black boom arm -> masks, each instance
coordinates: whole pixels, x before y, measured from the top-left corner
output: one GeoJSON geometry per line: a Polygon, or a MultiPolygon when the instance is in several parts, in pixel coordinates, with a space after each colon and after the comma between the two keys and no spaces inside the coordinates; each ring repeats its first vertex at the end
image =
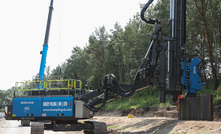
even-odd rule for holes
{"type": "MultiPolygon", "coordinates": [[[[162,29],[160,22],[157,20],[152,19],[146,20],[144,17],[144,13],[147,9],[149,5],[153,2],[153,0],[149,0],[147,4],[144,7],[141,12],[141,17],[143,21],[150,24],[154,24],[157,22],[156,26],[151,38],[151,42],[147,51],[145,55],[142,59],[141,63],[137,71],[133,80],[132,84],[128,85],[123,85],[119,84],[116,78],[113,74],[107,74],[104,80],[103,87],[99,88],[92,92],[84,95],[80,98],[82,101],[86,102],[85,106],[89,108],[91,111],[96,112],[100,110],[105,104],[108,101],[118,96],[127,97],[132,96],[137,90],[142,89],[154,84],[157,88],[160,84],[159,83],[159,74],[156,73],[158,68],[157,68],[159,64],[159,57],[162,57],[160,54],[164,54],[163,51],[164,51],[164,47],[160,40],[160,33],[162,29]],[[99,108],[95,106],[99,104],[99,108]]],[[[165,59],[161,58],[160,58],[162,62],[165,59]]],[[[164,72],[161,73],[164,74],[164,72]]]]}

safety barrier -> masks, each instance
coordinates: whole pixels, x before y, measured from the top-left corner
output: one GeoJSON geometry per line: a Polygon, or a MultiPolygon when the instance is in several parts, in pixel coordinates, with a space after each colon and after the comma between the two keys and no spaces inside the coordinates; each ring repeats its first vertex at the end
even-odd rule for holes
{"type": "Polygon", "coordinates": [[[17,91],[25,91],[42,90],[59,90],[76,89],[82,89],[82,82],[81,80],[71,79],[66,79],[62,80],[47,80],[41,81],[43,80],[33,81],[28,81],[20,82],[16,82],[15,87],[17,91]]]}

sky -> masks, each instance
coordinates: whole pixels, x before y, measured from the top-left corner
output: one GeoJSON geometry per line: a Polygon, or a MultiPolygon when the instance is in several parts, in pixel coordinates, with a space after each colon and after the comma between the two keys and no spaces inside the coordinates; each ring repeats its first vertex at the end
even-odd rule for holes
{"type": "MultiPolygon", "coordinates": [[[[38,73],[39,71],[41,57],[40,53],[44,40],[50,0],[0,0],[0,46],[1,44],[0,53],[0,89],[6,90],[15,85],[15,82],[19,81],[32,80],[32,77],[38,73]]],[[[51,70],[63,62],[71,56],[72,49],[77,46],[83,48],[88,44],[89,37],[95,29],[104,26],[108,32],[111,30],[117,21],[123,28],[128,23],[130,18],[138,12],[140,12],[140,4],[146,3],[149,0],[54,0],[54,8],[52,18],[49,40],[49,46],[46,66],[50,66],[51,70]]]]}

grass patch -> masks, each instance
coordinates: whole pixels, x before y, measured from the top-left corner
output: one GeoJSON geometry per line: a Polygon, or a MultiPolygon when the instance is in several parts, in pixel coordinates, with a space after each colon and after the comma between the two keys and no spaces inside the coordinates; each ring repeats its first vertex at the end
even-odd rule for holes
{"type": "Polygon", "coordinates": [[[145,89],[140,91],[139,91],[134,94],[133,96],[125,98],[121,97],[116,99],[113,101],[109,102],[105,105],[104,109],[107,110],[129,109],[134,109],[144,107],[166,107],[171,106],[170,103],[171,99],[168,98],[166,103],[164,104],[163,104],[159,102],[160,94],[159,90],[153,89],[145,89]]]}
{"type": "MultiPolygon", "coordinates": [[[[167,99],[166,103],[161,103],[159,102],[160,96],[160,91],[154,88],[152,89],[144,89],[135,93],[135,94],[130,97],[123,98],[123,97],[118,98],[110,102],[106,103],[104,110],[119,110],[134,109],[144,107],[171,107],[172,105],[171,106],[172,99],[170,95],[167,95],[167,99]]],[[[202,87],[202,91],[200,91],[199,90],[198,95],[203,94],[210,94],[214,95],[213,102],[216,106],[216,104],[221,104],[221,86],[217,89],[219,90],[214,91],[210,88],[202,87]]],[[[185,94],[185,92],[182,93],[185,94]]]]}
{"type": "Polygon", "coordinates": [[[107,126],[107,128],[112,129],[119,127],[118,125],[114,125],[110,126],[107,126]]]}

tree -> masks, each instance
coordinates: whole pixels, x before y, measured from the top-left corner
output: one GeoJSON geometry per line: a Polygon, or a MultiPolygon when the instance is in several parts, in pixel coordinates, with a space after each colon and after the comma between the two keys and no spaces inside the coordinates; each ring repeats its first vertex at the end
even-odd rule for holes
{"type": "Polygon", "coordinates": [[[96,27],[95,33],[92,34],[89,38],[89,45],[87,51],[89,55],[89,63],[91,70],[91,75],[89,79],[92,85],[99,86],[101,86],[103,82],[103,79],[106,73],[106,65],[107,61],[106,56],[106,50],[109,40],[108,41],[109,36],[104,26],[97,29],[96,27]]]}
{"type": "Polygon", "coordinates": [[[9,102],[8,98],[9,100],[9,98],[13,98],[14,92],[15,90],[13,86],[11,89],[5,90],[0,90],[0,110],[4,108],[7,102],[9,102]]]}
{"type": "Polygon", "coordinates": [[[108,54],[107,58],[109,59],[108,62],[107,67],[107,71],[108,71],[116,75],[117,78],[119,78],[119,82],[122,83],[125,78],[124,76],[124,72],[125,68],[124,69],[123,54],[122,49],[124,41],[123,36],[124,36],[124,32],[120,25],[117,22],[114,26],[114,30],[110,30],[112,31],[112,34],[110,36],[110,43],[108,44],[107,51],[108,54]]]}
{"type": "Polygon", "coordinates": [[[208,17],[207,13],[208,9],[207,8],[210,3],[209,1],[199,0],[201,1],[200,4],[201,2],[200,8],[196,0],[194,0],[195,5],[198,12],[201,18],[201,20],[203,24],[204,34],[206,38],[207,46],[208,56],[210,63],[213,79],[214,83],[213,88],[213,90],[216,90],[218,88],[219,84],[217,75],[217,71],[214,64],[214,60],[213,55],[212,53],[214,52],[211,47],[212,47],[212,46],[210,38],[210,34],[212,33],[209,33],[209,24],[207,22],[207,15],[208,17]]]}
{"type": "Polygon", "coordinates": [[[78,47],[74,47],[72,51],[72,54],[70,58],[68,60],[67,58],[67,63],[63,64],[63,69],[61,70],[64,70],[63,78],[66,79],[79,79],[83,81],[87,81],[87,77],[89,76],[87,71],[88,59],[89,57],[85,50],[78,47]]]}

